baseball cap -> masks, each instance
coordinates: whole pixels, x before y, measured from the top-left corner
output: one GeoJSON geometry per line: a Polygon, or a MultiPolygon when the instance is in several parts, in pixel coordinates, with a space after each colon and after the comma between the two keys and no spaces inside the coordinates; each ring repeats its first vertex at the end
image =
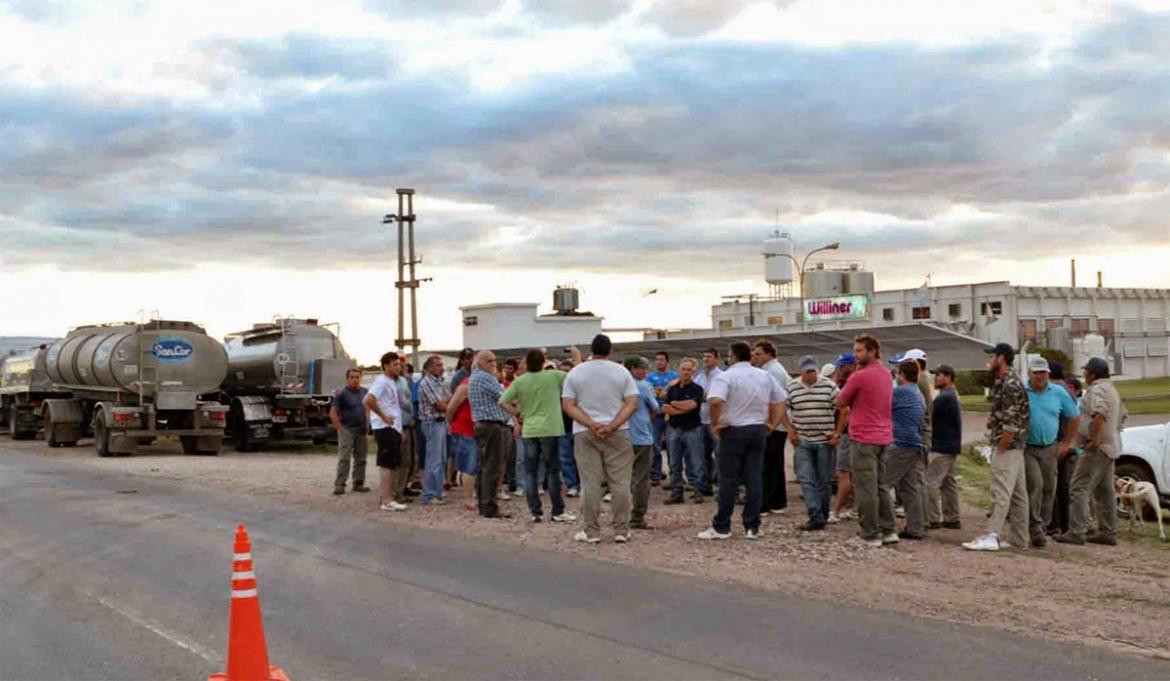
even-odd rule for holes
{"type": "Polygon", "coordinates": [[[831,377],[835,372],[838,366],[834,363],[828,363],[821,366],[820,373],[822,377],[831,377]]]}
{"type": "Polygon", "coordinates": [[[906,360],[927,361],[927,354],[922,350],[918,348],[913,348],[908,350],[903,354],[902,359],[904,361],[906,360]]]}
{"type": "Polygon", "coordinates": [[[1008,343],[999,343],[994,346],[985,348],[984,352],[989,355],[1001,355],[1010,363],[1014,360],[1016,353],[1015,349],[1008,343]]]}
{"type": "Polygon", "coordinates": [[[810,355],[805,355],[799,359],[799,368],[800,372],[811,371],[819,371],[820,365],[814,356],[810,355]]]}
{"type": "Polygon", "coordinates": [[[1104,375],[1108,375],[1108,363],[1103,358],[1097,357],[1093,357],[1087,361],[1085,365],[1082,368],[1092,372],[1096,375],[1100,376],[1104,375]]]}
{"type": "Polygon", "coordinates": [[[1062,363],[1057,361],[1049,361],[1050,373],[1050,378],[1057,380],[1065,380],[1064,371],[1062,363]]]}
{"type": "Polygon", "coordinates": [[[842,367],[857,364],[857,360],[853,352],[845,352],[838,356],[836,360],[836,367],[842,367]]]}
{"type": "Polygon", "coordinates": [[[953,379],[956,375],[954,368],[949,365],[943,364],[933,369],[932,373],[936,374],[944,374],[949,376],[953,379]]]}
{"type": "Polygon", "coordinates": [[[649,368],[649,362],[645,357],[639,356],[630,356],[625,359],[623,363],[626,369],[643,368],[649,368]]]}
{"type": "Polygon", "coordinates": [[[1028,369],[1029,373],[1041,372],[1048,373],[1050,369],[1048,361],[1043,356],[1032,356],[1028,362],[1028,369]]]}

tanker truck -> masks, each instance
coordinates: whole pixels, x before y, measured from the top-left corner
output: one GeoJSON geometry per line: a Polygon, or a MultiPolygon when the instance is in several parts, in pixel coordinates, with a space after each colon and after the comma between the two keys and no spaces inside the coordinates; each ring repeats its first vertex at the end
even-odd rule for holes
{"type": "Polygon", "coordinates": [[[142,324],[127,323],[78,327],[46,349],[45,368],[55,390],[70,393],[68,398],[46,399],[41,410],[46,442],[51,446],[70,446],[92,430],[98,455],[133,454],[139,444],[148,444],[161,436],[177,436],[185,453],[217,454],[221,450],[227,408],[213,401],[200,400],[198,396],[215,389],[222,382],[227,368],[227,357],[221,344],[206,334],[203,328],[190,322],[155,320],[142,324]]]}
{"type": "Polygon", "coordinates": [[[35,437],[39,431],[41,411],[44,401],[51,398],[68,398],[70,393],[55,389],[48,376],[46,365],[48,342],[28,349],[12,349],[0,361],[0,427],[14,439],[27,439],[35,437]]]}
{"type": "Polygon", "coordinates": [[[219,393],[219,401],[230,408],[227,429],[238,451],[256,451],[272,440],[305,439],[320,443],[336,436],[330,423],[329,410],[334,391],[344,386],[346,370],[356,366],[335,334],[315,319],[280,318],[270,323],[255,324],[252,329],[227,335],[224,345],[228,358],[228,371],[219,393]]]}

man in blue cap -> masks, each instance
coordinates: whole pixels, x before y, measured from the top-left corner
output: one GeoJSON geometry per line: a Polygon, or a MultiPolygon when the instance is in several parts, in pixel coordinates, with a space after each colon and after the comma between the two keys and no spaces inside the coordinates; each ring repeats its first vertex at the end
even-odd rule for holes
{"type": "Polygon", "coordinates": [[[1128,414],[1112,381],[1108,364],[1103,358],[1093,357],[1083,367],[1086,390],[1080,406],[1077,438],[1083,452],[1075,464],[1070,485],[1070,526],[1068,532],[1054,537],[1058,543],[1081,544],[1087,542],[1111,546],[1116,546],[1116,503],[1114,487],[1114,462],[1121,452],[1120,429],[1128,414]],[[1094,534],[1086,536],[1090,515],[1090,496],[1096,501],[1098,531],[1094,534]]]}

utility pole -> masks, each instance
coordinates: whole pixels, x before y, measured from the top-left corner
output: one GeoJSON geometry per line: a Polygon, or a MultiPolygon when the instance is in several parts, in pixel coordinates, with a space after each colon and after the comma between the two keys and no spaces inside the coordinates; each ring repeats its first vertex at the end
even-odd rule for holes
{"type": "Polygon", "coordinates": [[[416,279],[416,265],[421,263],[421,259],[416,256],[414,237],[414,225],[416,217],[413,210],[413,202],[414,188],[397,188],[398,206],[397,214],[388,214],[383,217],[382,224],[397,223],[397,236],[398,258],[396,289],[398,306],[396,347],[400,349],[411,347],[411,362],[417,367],[420,342],[418,331],[417,304],[416,292],[420,283],[431,279],[416,279]],[[410,293],[410,337],[405,336],[405,298],[407,289],[410,293]]]}

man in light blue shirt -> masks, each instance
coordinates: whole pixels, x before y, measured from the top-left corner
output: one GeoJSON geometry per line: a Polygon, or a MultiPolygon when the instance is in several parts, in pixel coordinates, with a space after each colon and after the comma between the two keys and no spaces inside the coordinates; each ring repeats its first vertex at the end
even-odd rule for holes
{"type": "Polygon", "coordinates": [[[1039,549],[1047,544],[1045,529],[1051,521],[1057,483],[1058,461],[1067,456],[1079,423],[1079,409],[1063,386],[1051,384],[1049,379],[1050,367],[1044,357],[1034,356],[1029,359],[1029,382],[1026,388],[1030,410],[1030,418],[1025,453],[1025,469],[1029,500],[1029,533],[1032,546],[1039,549]],[[1061,418],[1069,420],[1063,441],[1057,442],[1061,418]]]}
{"type": "Polygon", "coordinates": [[[657,400],[658,413],[652,418],[652,424],[654,439],[653,445],[651,479],[654,486],[658,485],[663,475],[662,452],[665,445],[665,435],[666,427],[665,416],[660,412],[665,399],[666,391],[670,384],[678,379],[678,373],[669,369],[670,357],[666,351],[660,351],[655,354],[655,370],[646,374],[646,380],[653,390],[657,400]]]}
{"type": "Polygon", "coordinates": [[[645,520],[650,492],[650,482],[654,437],[652,418],[659,412],[658,403],[651,385],[645,380],[650,365],[644,357],[637,356],[626,359],[625,365],[634,379],[638,391],[637,408],[628,421],[630,441],[634,451],[631,482],[631,509],[630,528],[635,529],[651,529],[645,520]]]}

